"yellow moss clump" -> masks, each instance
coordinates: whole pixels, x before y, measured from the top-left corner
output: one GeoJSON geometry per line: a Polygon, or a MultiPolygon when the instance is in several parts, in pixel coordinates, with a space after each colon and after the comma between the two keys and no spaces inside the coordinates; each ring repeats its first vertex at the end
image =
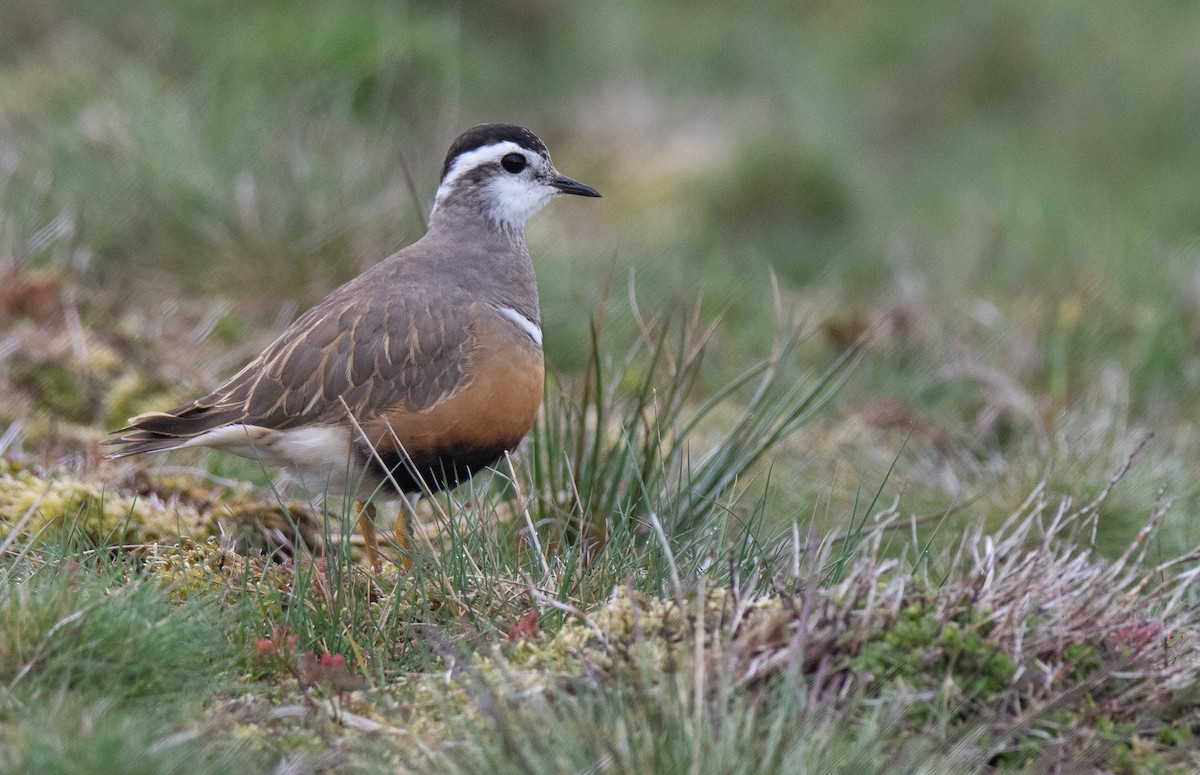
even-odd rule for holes
{"type": "Polygon", "coordinates": [[[181,599],[197,594],[214,593],[253,592],[256,600],[263,602],[274,599],[272,592],[286,591],[291,583],[291,574],[279,565],[259,557],[241,555],[222,545],[213,537],[201,543],[186,540],[176,545],[153,545],[149,548],[144,565],[146,573],[157,582],[181,599]]]}
{"type": "Polygon", "coordinates": [[[185,535],[210,535],[210,522],[195,507],[180,501],[166,502],[152,494],[143,496],[125,493],[65,472],[43,477],[12,462],[0,467],[0,536],[7,537],[15,528],[29,535],[44,535],[47,530],[60,531],[70,530],[86,536],[95,543],[147,543],[185,535]]]}
{"type": "Polygon", "coordinates": [[[255,549],[270,552],[282,545],[319,546],[323,539],[321,520],[304,504],[286,506],[250,492],[231,492],[207,487],[192,477],[152,477],[140,472],[114,486],[101,479],[87,479],[76,473],[60,470],[42,475],[11,461],[0,461],[0,541],[16,529],[24,536],[43,539],[53,536],[78,535],[97,545],[138,545],[162,542],[175,543],[183,536],[198,541],[217,536],[244,553],[255,549]]]}
{"type": "Polygon", "coordinates": [[[518,643],[509,656],[510,664],[525,668],[575,673],[586,670],[619,672],[627,668],[663,672],[687,668],[696,654],[697,631],[701,629],[701,646],[710,657],[725,650],[738,632],[744,633],[767,615],[780,609],[780,601],[767,597],[738,602],[728,589],[718,588],[707,591],[702,599],[692,594],[681,601],[671,597],[654,597],[619,587],[603,608],[587,618],[578,617],[568,622],[556,635],[518,643]]]}

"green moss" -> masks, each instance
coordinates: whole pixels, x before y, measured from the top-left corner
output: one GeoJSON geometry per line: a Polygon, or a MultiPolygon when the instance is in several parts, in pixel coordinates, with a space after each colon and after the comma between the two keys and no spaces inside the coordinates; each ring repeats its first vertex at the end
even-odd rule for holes
{"type": "Polygon", "coordinates": [[[1063,657],[1069,667],[1072,678],[1080,680],[1100,669],[1103,665],[1103,659],[1099,650],[1090,644],[1080,643],[1070,643],[1063,649],[1063,657]]]}
{"type": "Polygon", "coordinates": [[[1163,774],[1181,774],[1194,771],[1191,767],[1171,762],[1164,747],[1152,737],[1142,737],[1133,721],[1115,721],[1107,717],[1101,717],[1096,721],[1095,732],[1097,739],[1111,745],[1110,765],[1115,772],[1163,774]]]}
{"type": "Polygon", "coordinates": [[[963,615],[964,621],[941,621],[933,610],[920,603],[912,603],[903,609],[892,626],[866,641],[849,663],[853,673],[869,677],[875,692],[891,683],[944,692],[945,681],[953,682],[959,695],[969,698],[986,698],[1004,690],[1016,673],[1016,666],[1011,657],[986,640],[970,620],[978,618],[978,611],[963,615]]]}
{"type": "Polygon", "coordinates": [[[1173,725],[1166,725],[1155,734],[1155,740],[1162,745],[1173,746],[1180,746],[1190,743],[1196,734],[1188,724],[1175,724],[1173,725]]]}

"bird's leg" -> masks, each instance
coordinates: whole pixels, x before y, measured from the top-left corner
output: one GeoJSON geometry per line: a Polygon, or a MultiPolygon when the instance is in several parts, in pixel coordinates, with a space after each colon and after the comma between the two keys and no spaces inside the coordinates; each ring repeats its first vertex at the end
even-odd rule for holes
{"type": "Polygon", "coordinates": [[[416,518],[415,507],[416,498],[402,497],[400,509],[397,514],[397,522],[395,532],[395,539],[401,550],[400,561],[401,568],[405,571],[411,570],[413,564],[412,551],[414,524],[416,518]]]}
{"type": "Polygon", "coordinates": [[[356,507],[359,513],[359,529],[363,536],[368,560],[374,570],[379,573],[381,566],[377,536],[375,528],[376,508],[373,502],[356,501],[356,507]]]}

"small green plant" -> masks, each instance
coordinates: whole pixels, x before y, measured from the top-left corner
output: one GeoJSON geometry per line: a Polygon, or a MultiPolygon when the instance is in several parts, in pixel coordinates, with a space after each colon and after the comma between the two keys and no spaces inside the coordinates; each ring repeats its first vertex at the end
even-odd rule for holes
{"type": "Polygon", "coordinates": [[[533,433],[529,506],[537,523],[546,527],[543,541],[553,546],[582,544],[587,555],[602,554],[609,541],[660,544],[666,534],[671,537],[676,561],[689,571],[707,561],[713,546],[702,540],[690,545],[705,531],[742,534],[754,513],[743,503],[749,480],[764,473],[760,467],[776,447],[819,412],[850,373],[859,352],[851,348],[818,374],[806,373],[795,355],[803,334],[784,330],[769,356],[702,398],[696,396],[707,345],[715,327],[702,325],[696,315],[677,328],[661,320],[641,324],[642,336],[620,359],[610,358],[601,342],[603,317],[593,322],[589,362],[581,380],[549,383],[547,407],[533,433]]]}

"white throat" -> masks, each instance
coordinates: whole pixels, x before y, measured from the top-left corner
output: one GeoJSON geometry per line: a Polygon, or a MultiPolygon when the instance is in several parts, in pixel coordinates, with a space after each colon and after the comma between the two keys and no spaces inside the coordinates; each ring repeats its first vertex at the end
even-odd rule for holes
{"type": "Polygon", "coordinates": [[[548,186],[538,184],[525,178],[513,176],[495,178],[487,183],[482,196],[487,204],[489,218],[515,230],[521,230],[528,219],[541,210],[557,192],[548,186]]]}

